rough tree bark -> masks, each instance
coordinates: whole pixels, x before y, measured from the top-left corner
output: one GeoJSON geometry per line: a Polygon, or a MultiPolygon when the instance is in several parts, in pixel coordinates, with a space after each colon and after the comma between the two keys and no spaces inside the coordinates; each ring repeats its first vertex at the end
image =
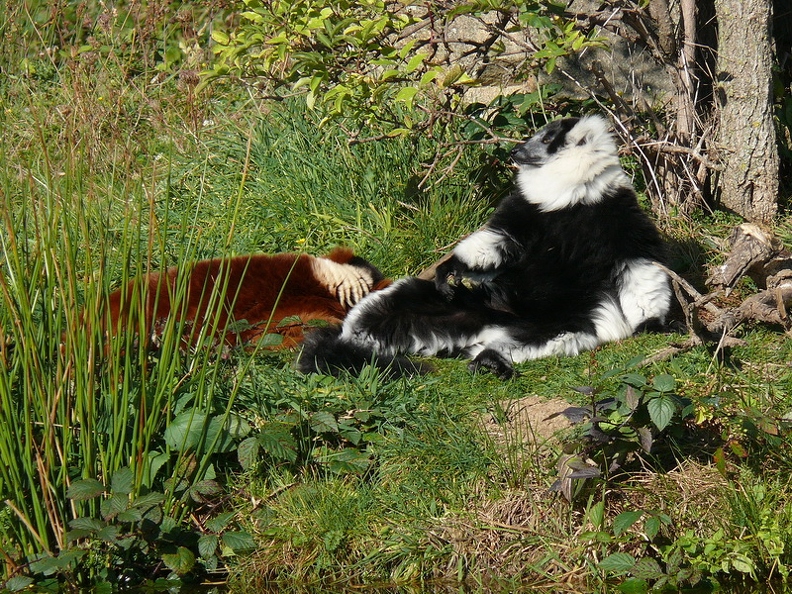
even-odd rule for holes
{"type": "Polygon", "coordinates": [[[716,146],[723,168],[719,175],[719,197],[721,204],[752,221],[769,222],[776,213],[778,192],[779,161],[772,109],[772,65],[773,61],[771,39],[772,0],[716,0],[715,6],[719,29],[717,99],[719,118],[719,131],[716,146]]]}

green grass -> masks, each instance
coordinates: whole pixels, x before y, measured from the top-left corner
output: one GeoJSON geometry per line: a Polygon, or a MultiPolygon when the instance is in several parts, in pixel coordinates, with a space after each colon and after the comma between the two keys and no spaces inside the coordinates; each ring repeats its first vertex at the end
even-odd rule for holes
{"type": "MultiPolygon", "coordinates": [[[[640,370],[648,376],[670,373],[695,410],[691,420],[675,425],[677,441],[661,443],[664,455],[631,464],[607,483],[590,482],[572,504],[551,492],[562,442],[532,443],[504,410],[504,403],[528,397],[588,403],[576,387],[593,386],[604,396],[619,389],[621,371],[682,337],[650,333],[571,358],[554,358],[522,364],[513,382],[469,373],[464,360],[437,360],[434,374],[388,382],[369,369],[360,378],[303,376],[292,369],[293,353],[220,353],[207,342],[186,353],[178,348],[179,329],[171,323],[160,350],[145,352],[131,333],[108,345],[102,332],[107,294],[147,271],[202,258],[253,252],[305,251],[317,255],[338,244],[350,245],[393,278],[420,271],[485,219],[494,198],[477,184],[481,158],[475,147],[466,149],[451,176],[418,188],[436,138],[349,145],[340,130],[322,127],[298,100],[264,105],[237,87],[212,87],[197,96],[178,74],[196,57],[185,51],[171,65],[150,58],[179,39],[154,34],[131,48],[122,44],[135,19],[115,22],[90,60],[77,60],[67,52],[51,58],[34,51],[39,36],[54,44],[56,30],[28,22],[22,9],[5,9],[0,27],[22,41],[4,46],[0,101],[0,439],[0,588],[19,589],[33,582],[53,588],[139,578],[230,579],[235,590],[254,589],[270,579],[294,587],[310,584],[421,584],[435,580],[452,586],[602,591],[635,577],[599,564],[614,553],[658,561],[668,580],[690,569],[727,584],[785,577],[792,560],[789,427],[792,343],[774,328],[741,328],[744,344],[722,359],[699,347],[640,370]],[[495,417],[504,436],[495,438],[481,421],[495,417]],[[670,519],[650,538],[653,517],[670,519]]],[[[699,283],[734,221],[721,214],[668,227],[675,268],[699,283]]],[[[787,239],[789,220],[777,227],[787,239]]]]}

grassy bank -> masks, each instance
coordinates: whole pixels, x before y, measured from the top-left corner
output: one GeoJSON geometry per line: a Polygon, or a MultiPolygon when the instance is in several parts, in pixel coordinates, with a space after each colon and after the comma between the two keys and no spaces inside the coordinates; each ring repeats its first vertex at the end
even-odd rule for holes
{"type": "MultiPolygon", "coordinates": [[[[110,292],[148,271],[197,259],[250,252],[303,251],[317,255],[340,243],[351,246],[393,278],[420,271],[486,217],[497,192],[482,183],[482,166],[494,166],[479,147],[467,147],[451,173],[421,186],[436,138],[349,145],[340,130],[324,127],[298,101],[263,104],[241,86],[196,88],[209,30],[198,25],[223,16],[208,6],[204,19],[147,21],[145,12],[106,18],[96,6],[91,30],[66,39],[64,21],[79,15],[5,9],[3,31],[16,42],[3,46],[0,86],[0,445],[0,548],[5,588],[18,591],[32,584],[65,589],[110,582],[228,580],[234,590],[253,590],[275,580],[286,584],[467,584],[475,589],[547,588],[590,592],[618,586],[624,591],[785,580],[792,558],[792,502],[789,498],[789,419],[792,345],[776,328],[743,327],[744,343],[718,358],[702,346],[641,368],[639,360],[682,338],[674,334],[646,334],[575,357],[522,364],[514,382],[468,373],[464,361],[437,361],[435,374],[389,382],[368,370],[360,378],[303,376],[292,370],[293,353],[217,352],[210,336],[189,353],[179,349],[180,328],[171,322],[157,351],[147,351],[131,332],[107,346],[102,305],[110,292]],[[622,403],[629,393],[645,404],[659,398],[675,407],[659,432],[657,415],[629,417],[614,409],[612,440],[597,443],[580,437],[586,426],[568,427],[555,412],[610,397],[622,403]],[[572,482],[571,502],[553,488],[568,453],[601,474],[572,482]],[[641,453],[641,431],[654,428],[653,454],[641,453]]],[[[720,257],[718,249],[735,221],[716,214],[684,223],[664,221],[677,270],[695,280],[720,257]]],[[[792,225],[782,218],[776,231],[788,239],[792,225]]]]}

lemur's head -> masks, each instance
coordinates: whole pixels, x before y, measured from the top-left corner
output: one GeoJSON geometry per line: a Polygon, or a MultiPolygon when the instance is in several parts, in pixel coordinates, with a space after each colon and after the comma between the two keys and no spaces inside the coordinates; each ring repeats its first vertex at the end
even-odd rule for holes
{"type": "Polygon", "coordinates": [[[579,203],[593,203],[600,200],[604,191],[610,186],[629,184],[619,164],[617,147],[609,131],[607,121],[600,116],[587,116],[580,118],[567,118],[553,121],[542,128],[532,137],[512,150],[512,159],[518,167],[517,183],[525,199],[538,205],[544,211],[558,210],[579,203]]]}

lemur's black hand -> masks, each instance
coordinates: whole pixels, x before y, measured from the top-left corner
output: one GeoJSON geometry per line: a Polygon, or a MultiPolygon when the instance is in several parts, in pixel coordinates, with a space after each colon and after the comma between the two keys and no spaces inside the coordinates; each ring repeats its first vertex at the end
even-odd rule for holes
{"type": "Polygon", "coordinates": [[[447,260],[439,265],[435,272],[435,288],[448,300],[452,300],[454,293],[454,287],[459,285],[462,275],[463,268],[460,261],[456,257],[452,256],[447,260]]]}

